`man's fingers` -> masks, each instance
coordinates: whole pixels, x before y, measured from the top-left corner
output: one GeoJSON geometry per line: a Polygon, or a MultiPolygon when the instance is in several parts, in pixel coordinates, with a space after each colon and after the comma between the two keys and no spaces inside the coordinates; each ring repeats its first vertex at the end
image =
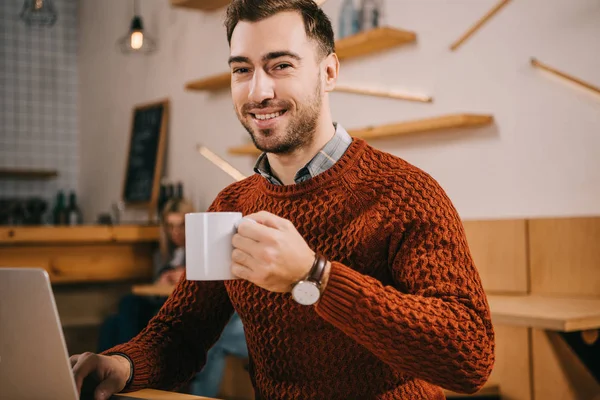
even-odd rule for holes
{"type": "Polygon", "coordinates": [[[233,247],[241,250],[248,253],[252,253],[252,250],[258,246],[259,246],[259,242],[255,240],[245,236],[240,233],[235,233],[232,238],[232,243],[233,247]]]}
{"type": "Polygon", "coordinates": [[[286,229],[289,225],[289,221],[276,215],[266,211],[260,211],[260,212],[248,215],[244,218],[252,219],[260,224],[274,229],[282,230],[286,229]]]}
{"type": "Polygon", "coordinates": [[[260,269],[261,265],[258,260],[250,254],[240,249],[234,248],[232,255],[232,262],[239,264],[253,271],[259,269],[260,269]]]}
{"type": "Polygon", "coordinates": [[[251,239],[256,242],[271,242],[274,236],[278,233],[277,229],[258,223],[254,220],[246,216],[240,223],[237,229],[238,234],[247,238],[251,239]]]}
{"type": "Polygon", "coordinates": [[[252,281],[253,271],[249,268],[243,265],[233,262],[231,267],[231,271],[233,275],[237,276],[238,278],[243,279],[248,281],[252,281]]]}
{"type": "Polygon", "coordinates": [[[94,393],[94,400],[108,400],[112,395],[121,391],[123,389],[119,385],[118,381],[113,377],[112,379],[110,378],[103,380],[97,387],[94,393]]]}
{"type": "Polygon", "coordinates": [[[77,388],[78,392],[80,394],[83,383],[84,378],[94,371],[97,367],[98,360],[98,356],[94,354],[90,353],[82,353],[79,357],[77,362],[73,368],[73,373],[77,388]]]}
{"type": "Polygon", "coordinates": [[[80,356],[81,355],[78,354],[70,356],[69,360],[70,362],[71,368],[73,368],[76,364],[80,356]]]}

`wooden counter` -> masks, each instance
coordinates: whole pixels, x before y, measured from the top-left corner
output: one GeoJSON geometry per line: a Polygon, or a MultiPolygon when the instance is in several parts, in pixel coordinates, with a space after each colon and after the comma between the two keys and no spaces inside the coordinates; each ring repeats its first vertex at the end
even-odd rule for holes
{"type": "Polygon", "coordinates": [[[216,399],[192,395],[151,389],[144,389],[139,391],[127,393],[118,394],[111,397],[111,399],[120,400],[136,399],[155,400],[216,400],[216,399]]]}
{"type": "Polygon", "coordinates": [[[10,227],[0,227],[0,267],[40,267],[47,271],[53,284],[60,283],[110,282],[152,278],[152,256],[159,237],[159,228],[155,226],[139,226],[131,225],[115,226],[91,225],[71,227],[62,226],[10,227]]]}

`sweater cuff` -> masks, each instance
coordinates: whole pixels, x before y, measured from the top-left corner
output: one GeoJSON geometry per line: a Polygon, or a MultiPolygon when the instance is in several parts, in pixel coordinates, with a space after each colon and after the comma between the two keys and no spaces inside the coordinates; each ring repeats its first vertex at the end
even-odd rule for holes
{"type": "Polygon", "coordinates": [[[134,345],[127,343],[112,348],[102,353],[104,355],[118,355],[123,356],[129,360],[131,364],[131,371],[132,373],[123,391],[124,392],[134,391],[145,388],[148,386],[150,375],[150,370],[149,365],[147,362],[147,355],[144,353],[134,345]]]}
{"type": "Polygon", "coordinates": [[[338,262],[331,262],[331,268],[329,278],[326,286],[321,298],[316,306],[317,313],[327,320],[335,324],[345,325],[352,321],[357,300],[361,297],[363,286],[361,284],[365,279],[364,275],[338,262]]]}

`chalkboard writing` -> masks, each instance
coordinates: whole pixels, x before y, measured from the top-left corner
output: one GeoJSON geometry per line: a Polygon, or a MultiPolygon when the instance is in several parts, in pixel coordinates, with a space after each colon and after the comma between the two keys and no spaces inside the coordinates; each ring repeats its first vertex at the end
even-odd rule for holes
{"type": "Polygon", "coordinates": [[[168,102],[164,101],[133,108],[132,126],[126,168],[123,196],[124,201],[131,205],[150,205],[156,202],[159,182],[163,159],[168,102]]]}

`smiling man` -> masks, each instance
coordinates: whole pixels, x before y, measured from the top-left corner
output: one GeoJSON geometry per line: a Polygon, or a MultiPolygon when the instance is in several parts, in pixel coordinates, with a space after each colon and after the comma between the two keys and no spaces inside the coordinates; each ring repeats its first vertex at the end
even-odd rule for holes
{"type": "Polygon", "coordinates": [[[101,380],[97,399],[123,389],[134,390],[147,387],[173,389],[191,378],[204,362],[207,353],[235,309],[244,323],[250,359],[250,372],[257,399],[444,399],[442,388],[473,393],[485,383],[493,366],[494,334],[486,298],[469,250],[461,221],[449,198],[432,177],[404,160],[375,149],[362,140],[350,137],[341,124],[333,122],[328,98],[336,83],[339,68],[330,21],[312,0],[232,0],[227,12],[226,25],[230,46],[231,90],[236,114],[262,153],[255,166],[256,174],[221,191],[209,211],[241,211],[245,216],[233,238],[232,271],[241,279],[223,282],[181,281],[161,311],[138,337],[101,355],[87,353],[72,357],[77,383],[94,370],[101,380]]]}

